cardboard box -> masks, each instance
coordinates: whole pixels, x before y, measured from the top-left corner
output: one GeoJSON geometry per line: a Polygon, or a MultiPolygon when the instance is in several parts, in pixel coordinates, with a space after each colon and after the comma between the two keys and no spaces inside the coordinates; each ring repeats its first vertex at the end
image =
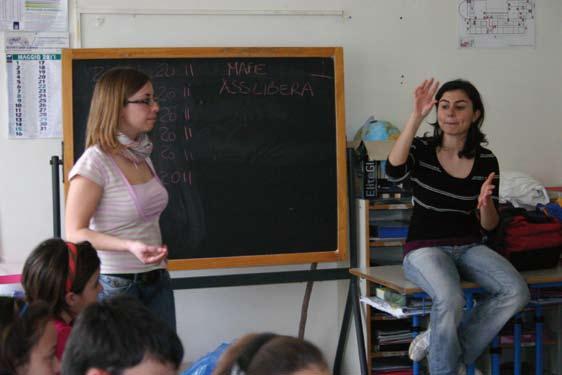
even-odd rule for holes
{"type": "Polygon", "coordinates": [[[362,199],[374,199],[378,197],[380,185],[380,179],[384,176],[384,172],[381,167],[381,162],[386,160],[395,142],[396,141],[372,141],[368,142],[362,141],[353,141],[348,145],[356,151],[357,158],[357,162],[355,166],[355,197],[362,199]]]}

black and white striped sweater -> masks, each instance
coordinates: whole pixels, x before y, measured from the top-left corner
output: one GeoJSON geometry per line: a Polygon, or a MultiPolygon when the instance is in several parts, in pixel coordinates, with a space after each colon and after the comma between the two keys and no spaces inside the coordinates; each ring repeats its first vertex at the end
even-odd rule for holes
{"type": "Polygon", "coordinates": [[[406,246],[406,250],[410,250],[430,244],[451,245],[466,243],[482,238],[482,230],[477,215],[477,204],[481,186],[491,172],[495,172],[494,184],[495,188],[491,198],[497,206],[499,190],[499,167],[497,159],[491,151],[481,146],[477,151],[473,167],[469,175],[465,178],[457,178],[450,175],[442,168],[438,160],[435,146],[431,144],[431,139],[416,137],[412,143],[407,161],[404,165],[396,166],[386,163],[386,172],[390,181],[399,182],[409,177],[412,185],[412,197],[414,205],[406,246]]]}

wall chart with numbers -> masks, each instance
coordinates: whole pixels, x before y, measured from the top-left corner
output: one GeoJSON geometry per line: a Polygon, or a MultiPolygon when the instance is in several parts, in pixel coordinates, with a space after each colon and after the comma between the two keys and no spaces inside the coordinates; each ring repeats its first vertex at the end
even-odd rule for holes
{"type": "Polygon", "coordinates": [[[7,54],[8,94],[9,100],[9,138],[54,138],[62,136],[61,72],[61,53],[22,53],[20,54],[7,54]]]}

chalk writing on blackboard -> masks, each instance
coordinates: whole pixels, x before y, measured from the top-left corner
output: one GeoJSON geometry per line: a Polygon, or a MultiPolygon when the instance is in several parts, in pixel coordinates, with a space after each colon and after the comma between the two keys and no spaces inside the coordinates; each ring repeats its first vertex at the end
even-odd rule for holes
{"type": "MultiPolygon", "coordinates": [[[[289,255],[290,262],[298,261],[300,254],[309,254],[306,259],[334,260],[346,239],[341,238],[345,230],[342,208],[342,186],[345,182],[345,170],[342,161],[344,130],[337,120],[337,94],[335,57],[328,56],[224,57],[194,57],[116,58],[76,59],[72,61],[72,152],[74,161],[83,153],[86,121],[94,84],[104,71],[115,66],[129,66],[145,72],[151,77],[160,108],[157,125],[150,136],[154,143],[152,158],[159,177],[169,192],[169,203],[161,218],[162,235],[173,259],[183,260],[214,259],[208,266],[214,266],[224,258],[259,257],[289,255]]],[[[281,259],[256,263],[275,264],[281,259]]]]}

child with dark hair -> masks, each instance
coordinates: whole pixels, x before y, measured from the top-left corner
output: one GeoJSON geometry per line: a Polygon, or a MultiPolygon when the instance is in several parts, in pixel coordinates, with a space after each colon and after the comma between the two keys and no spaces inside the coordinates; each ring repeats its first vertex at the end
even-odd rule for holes
{"type": "Polygon", "coordinates": [[[78,318],[71,333],[63,358],[62,371],[63,375],[84,375],[153,374],[166,375],[176,374],[183,358],[183,347],[176,333],[169,327],[167,323],[157,318],[136,298],[129,296],[123,295],[107,299],[86,308],[78,318]]]}
{"type": "Polygon", "coordinates": [[[244,336],[231,345],[221,357],[212,375],[331,375],[327,363],[319,349],[312,343],[289,336],[284,336],[271,333],[264,333],[260,334],[251,334],[244,336]]]}
{"type": "Polygon", "coordinates": [[[33,303],[29,305],[22,300],[11,297],[0,297],[0,374],[25,375],[41,374],[46,375],[54,375],[59,369],[59,361],[55,358],[56,335],[54,324],[47,305],[42,302],[33,303]]]}
{"type": "Polygon", "coordinates": [[[76,244],[57,239],[49,239],[38,245],[29,256],[24,265],[22,277],[22,284],[28,302],[44,301],[55,318],[55,325],[57,333],[57,340],[56,357],[61,360],[63,351],[75,318],[83,309],[97,300],[97,296],[101,291],[101,287],[98,281],[100,270],[100,261],[95,250],[88,241],[76,244]]]}

